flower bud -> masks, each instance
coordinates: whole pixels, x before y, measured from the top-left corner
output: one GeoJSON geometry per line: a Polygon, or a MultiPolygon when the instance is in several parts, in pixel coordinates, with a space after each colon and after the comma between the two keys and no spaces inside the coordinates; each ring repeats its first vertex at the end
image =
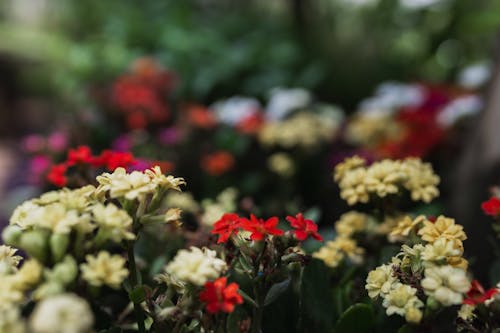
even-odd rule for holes
{"type": "Polygon", "coordinates": [[[20,238],[19,247],[23,250],[27,252],[30,256],[36,259],[41,262],[45,262],[47,258],[48,246],[48,233],[43,230],[38,229],[24,232],[23,233],[20,238]]]}
{"type": "Polygon", "coordinates": [[[20,242],[20,238],[23,232],[21,228],[19,226],[15,225],[8,225],[4,230],[2,234],[2,239],[5,244],[10,246],[19,247],[20,242]]]}
{"type": "Polygon", "coordinates": [[[67,234],[52,234],[50,237],[50,248],[54,262],[58,262],[62,260],[62,259],[66,253],[69,243],[69,235],[67,234]]]}
{"type": "Polygon", "coordinates": [[[75,260],[72,256],[68,255],[64,257],[63,261],[55,265],[51,272],[49,274],[49,280],[63,285],[67,285],[75,280],[77,276],[78,272],[78,268],[77,264],[75,260]]]}
{"type": "Polygon", "coordinates": [[[50,281],[41,285],[35,290],[34,295],[33,294],[35,300],[40,300],[46,298],[50,296],[56,295],[61,293],[64,292],[64,288],[60,283],[52,281],[50,281]]]}

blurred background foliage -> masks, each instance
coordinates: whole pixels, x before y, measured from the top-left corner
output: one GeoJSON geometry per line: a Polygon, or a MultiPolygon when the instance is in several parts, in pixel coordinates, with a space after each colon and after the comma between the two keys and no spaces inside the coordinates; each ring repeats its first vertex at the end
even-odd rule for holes
{"type": "Polygon", "coordinates": [[[16,90],[35,95],[49,96],[57,101],[55,109],[69,111],[78,106],[89,106],[89,87],[96,86],[117,76],[137,57],[150,54],[178,74],[180,83],[177,93],[179,97],[209,103],[219,98],[240,94],[264,98],[271,87],[279,86],[299,86],[312,90],[319,99],[339,104],[349,111],[380,82],[387,80],[445,82],[453,80],[460,68],[490,58],[494,51],[494,38],[500,19],[500,3],[492,0],[275,0],[271,1],[203,0],[175,0],[165,1],[99,0],[4,0],[0,6],[0,53],[3,59],[2,72],[9,72],[16,82],[16,90]]]}

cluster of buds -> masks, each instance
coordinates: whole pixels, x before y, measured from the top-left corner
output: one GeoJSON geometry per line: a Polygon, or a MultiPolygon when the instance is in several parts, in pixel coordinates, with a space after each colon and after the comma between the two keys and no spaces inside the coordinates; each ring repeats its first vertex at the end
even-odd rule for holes
{"type": "Polygon", "coordinates": [[[402,245],[401,252],[391,259],[390,263],[381,265],[368,274],[365,287],[371,298],[382,297],[382,304],[386,309],[387,315],[397,314],[404,317],[409,323],[418,324],[427,320],[443,308],[461,304],[470,288],[471,283],[467,275],[467,261],[462,257],[463,251],[462,241],[466,239],[462,226],[455,224],[454,220],[440,215],[434,222],[422,216],[412,219],[408,218],[400,222],[392,233],[404,236],[413,236],[408,238],[409,243],[402,245]]]}

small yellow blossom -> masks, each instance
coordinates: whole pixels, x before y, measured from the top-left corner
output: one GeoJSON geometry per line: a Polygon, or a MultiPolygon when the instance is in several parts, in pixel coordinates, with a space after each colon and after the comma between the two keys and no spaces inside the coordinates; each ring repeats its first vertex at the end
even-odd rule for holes
{"type": "Polygon", "coordinates": [[[341,191],[340,195],[342,199],[346,200],[349,205],[353,205],[359,202],[362,203],[367,203],[370,199],[368,190],[365,181],[367,171],[363,168],[356,168],[346,173],[339,182],[339,186],[341,191]]]}
{"type": "Polygon", "coordinates": [[[98,194],[108,192],[111,198],[118,198],[123,197],[129,200],[140,199],[154,191],[156,186],[148,175],[138,171],[134,171],[128,174],[124,168],[118,167],[112,174],[108,173],[104,173],[96,178],[99,184],[99,185],[96,191],[98,194]]]}
{"type": "Polygon", "coordinates": [[[366,160],[356,155],[345,159],[343,162],[339,163],[335,166],[334,173],[334,180],[336,181],[340,181],[345,175],[348,171],[352,170],[357,168],[366,166],[366,160]]]}
{"type": "Polygon", "coordinates": [[[14,279],[16,286],[21,290],[26,290],[31,287],[37,284],[40,280],[43,272],[43,268],[41,264],[37,261],[33,259],[29,259],[25,261],[24,260],[23,264],[17,273],[15,274],[14,279]]]}
{"type": "Polygon", "coordinates": [[[11,306],[13,307],[0,307],[0,332],[5,333],[27,333],[25,321],[21,318],[20,311],[17,307],[11,306]]]}
{"type": "Polygon", "coordinates": [[[354,211],[350,211],[342,215],[339,220],[335,224],[335,229],[338,235],[341,236],[349,237],[358,232],[365,231],[368,223],[369,216],[366,214],[354,211]]]}
{"type": "Polygon", "coordinates": [[[408,177],[401,169],[401,163],[398,161],[394,161],[386,159],[379,162],[375,162],[367,169],[366,176],[364,180],[366,186],[369,192],[375,193],[380,197],[384,197],[388,195],[398,193],[401,183],[408,177]]]}
{"type": "Polygon", "coordinates": [[[420,323],[421,320],[423,316],[423,312],[419,309],[416,307],[410,307],[406,310],[405,317],[405,318],[407,322],[416,324],[420,323]]]}
{"type": "Polygon", "coordinates": [[[0,245],[0,275],[10,274],[17,271],[17,267],[22,258],[21,256],[16,255],[17,249],[4,245],[0,245]]]}
{"type": "Polygon", "coordinates": [[[109,204],[105,205],[100,203],[97,203],[90,208],[94,220],[100,229],[100,232],[105,234],[111,240],[117,243],[121,242],[123,240],[131,240],[135,239],[135,235],[132,231],[132,219],[127,212],[119,208],[113,204],[109,204]]]}
{"type": "Polygon", "coordinates": [[[396,279],[393,274],[392,265],[388,265],[384,264],[369,272],[366,282],[365,288],[368,292],[369,298],[375,298],[380,295],[387,295],[396,281],[396,279]]]}
{"type": "Polygon", "coordinates": [[[426,245],[424,250],[422,253],[422,258],[426,261],[442,261],[448,258],[453,257],[461,257],[463,253],[463,247],[461,243],[454,240],[443,238],[439,238],[435,242],[426,245]]]}
{"type": "Polygon", "coordinates": [[[293,175],[295,171],[295,167],[293,161],[288,154],[284,153],[275,153],[269,157],[267,163],[270,170],[283,177],[289,177],[293,175]]]}
{"type": "Polygon", "coordinates": [[[160,166],[154,166],[154,167],[143,172],[150,177],[152,183],[164,190],[173,189],[177,191],[181,191],[180,186],[186,184],[183,178],[176,178],[171,175],[165,176],[161,170],[160,166]]]}
{"type": "Polygon", "coordinates": [[[110,255],[110,253],[105,251],[100,251],[97,256],[89,255],[86,256],[86,263],[80,265],[83,278],[90,284],[94,286],[99,286],[106,285],[116,289],[119,288],[124,279],[128,276],[129,272],[125,267],[126,260],[119,255],[110,255]]]}
{"type": "Polygon", "coordinates": [[[409,234],[411,230],[420,225],[426,220],[425,216],[422,215],[412,220],[409,216],[404,217],[403,219],[399,221],[396,227],[391,231],[389,236],[392,237],[407,237],[409,234]]]}
{"type": "Polygon", "coordinates": [[[430,164],[424,163],[419,159],[415,158],[407,158],[402,165],[403,170],[408,176],[404,185],[410,192],[412,200],[417,201],[421,200],[422,201],[428,203],[433,199],[439,195],[439,191],[437,187],[441,179],[434,173],[430,164]]]}
{"type": "Polygon", "coordinates": [[[333,267],[337,267],[340,263],[342,259],[346,256],[355,264],[359,264],[363,261],[364,248],[358,247],[355,240],[345,237],[337,237],[335,240],[326,242],[325,245],[312,255],[314,257],[324,261],[327,266],[333,267]]]}
{"type": "Polygon", "coordinates": [[[462,305],[458,312],[458,317],[465,321],[472,321],[475,316],[474,312],[475,308],[475,306],[467,304],[462,304],[462,305]]]}
{"type": "Polygon", "coordinates": [[[393,288],[385,297],[383,301],[383,305],[386,309],[387,315],[397,314],[401,316],[405,316],[408,309],[420,308],[424,305],[422,301],[416,296],[417,291],[418,290],[408,285],[400,284],[396,284],[393,288]]]}
{"type": "Polygon", "coordinates": [[[463,241],[467,238],[462,226],[455,223],[454,219],[445,217],[443,216],[439,216],[434,223],[429,221],[424,221],[424,227],[421,228],[418,233],[423,240],[431,243],[442,237],[451,240],[456,240],[463,241]]]}

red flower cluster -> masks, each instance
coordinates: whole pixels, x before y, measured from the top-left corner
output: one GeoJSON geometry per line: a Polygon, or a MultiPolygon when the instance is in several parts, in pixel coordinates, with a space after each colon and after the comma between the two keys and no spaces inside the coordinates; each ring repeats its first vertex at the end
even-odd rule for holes
{"type": "Polygon", "coordinates": [[[486,291],[484,289],[482,285],[477,280],[473,280],[470,289],[467,293],[467,298],[463,300],[463,304],[474,305],[482,304],[489,299],[499,292],[497,288],[492,288],[486,291]]]}
{"type": "Polygon", "coordinates": [[[201,161],[201,166],[205,172],[211,175],[216,176],[222,175],[228,171],[234,166],[235,162],[234,157],[229,153],[225,151],[217,151],[217,152],[210,154],[204,156],[201,161]]]}
{"type": "Polygon", "coordinates": [[[69,149],[66,160],[64,162],[51,166],[47,175],[46,178],[51,184],[60,187],[66,186],[68,180],[66,174],[68,168],[77,165],[83,165],[98,168],[103,167],[110,171],[112,171],[119,167],[129,167],[135,163],[135,157],[129,152],[120,152],[108,150],[102,151],[100,155],[94,156],[90,148],[83,145],[73,149],[69,149]]]}
{"type": "MultiPolygon", "coordinates": [[[[226,213],[215,223],[211,233],[219,236],[217,243],[225,243],[233,234],[237,234],[241,230],[251,232],[250,239],[256,241],[260,241],[264,239],[266,235],[280,236],[284,234],[283,230],[277,228],[279,221],[278,217],[272,217],[266,220],[257,218],[255,215],[251,214],[249,219],[241,217],[233,213],[226,213]]],[[[317,231],[318,228],[316,224],[311,220],[304,219],[302,214],[298,213],[295,217],[287,216],[286,220],[290,222],[291,226],[295,229],[293,233],[298,241],[304,241],[310,236],[317,240],[322,241],[323,239],[317,231]]]]}
{"type": "Polygon", "coordinates": [[[500,199],[496,197],[491,197],[490,199],[482,203],[481,207],[484,213],[491,216],[498,217],[500,216],[500,199]]]}
{"type": "Polygon", "coordinates": [[[227,285],[227,277],[221,277],[212,282],[206,282],[203,291],[199,294],[200,301],[206,303],[206,311],[213,314],[220,312],[233,313],[235,305],[243,304],[243,298],[238,292],[239,286],[235,283],[231,283],[227,285]]]}
{"type": "Polygon", "coordinates": [[[112,88],[112,102],[119,110],[125,114],[127,125],[132,129],[144,128],[151,123],[160,123],[166,121],[169,117],[169,109],[163,97],[165,93],[172,89],[174,81],[174,75],[170,72],[165,70],[155,61],[149,58],[140,58],[132,66],[131,73],[124,75],[116,80],[112,88]]]}

